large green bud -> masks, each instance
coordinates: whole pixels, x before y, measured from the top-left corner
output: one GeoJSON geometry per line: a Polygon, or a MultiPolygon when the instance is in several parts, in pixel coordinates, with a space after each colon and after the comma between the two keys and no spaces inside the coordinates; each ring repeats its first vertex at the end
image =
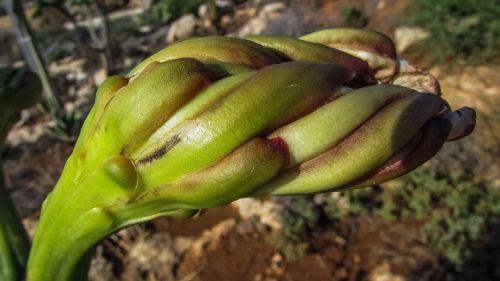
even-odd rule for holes
{"type": "MultiPolygon", "coordinates": [[[[4,180],[2,167],[0,167],[0,280],[5,281],[17,281],[24,279],[30,244],[29,239],[14,206],[6,189],[4,180]]],[[[13,124],[18,120],[21,110],[31,106],[37,102],[42,90],[41,84],[37,76],[23,67],[18,69],[6,67],[0,69],[0,166],[1,164],[1,154],[3,151],[7,134],[13,124]]]]}
{"type": "MultiPolygon", "coordinates": [[[[435,154],[446,140],[459,138],[469,133],[474,124],[474,111],[466,108],[454,113],[440,96],[395,85],[376,85],[378,72],[362,59],[323,45],[296,39],[277,37],[253,37],[248,40],[220,37],[188,39],[170,46],[147,59],[126,76],[109,77],[99,88],[94,105],[83,127],[74,151],[68,160],[57,186],[45,201],[29,264],[28,280],[77,280],[84,269],[86,253],[101,240],[121,228],[160,216],[190,216],[200,209],[219,206],[244,197],[315,193],[367,186],[385,181],[403,174],[422,164],[435,154]]],[[[371,46],[363,54],[377,49],[371,46]]],[[[364,42],[373,45],[379,41],[364,42]]]]}

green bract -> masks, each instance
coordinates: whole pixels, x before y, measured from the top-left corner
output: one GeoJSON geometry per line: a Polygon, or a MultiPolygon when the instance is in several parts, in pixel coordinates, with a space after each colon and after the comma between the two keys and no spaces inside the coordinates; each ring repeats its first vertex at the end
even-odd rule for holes
{"type": "Polygon", "coordinates": [[[425,93],[404,86],[415,86],[417,81],[436,81],[427,73],[406,67],[404,79],[393,79],[401,62],[396,59],[394,47],[389,38],[376,32],[353,29],[333,29],[305,36],[304,40],[279,37],[252,37],[248,40],[222,37],[195,38],[176,43],[155,54],[133,69],[129,75],[109,77],[99,88],[94,105],[84,125],[74,151],[68,160],[57,186],[45,201],[29,264],[28,280],[76,280],[83,277],[86,253],[101,240],[123,227],[164,215],[190,216],[200,209],[218,206],[244,197],[317,193],[372,185],[399,176],[422,164],[435,154],[446,140],[459,138],[469,133],[474,125],[474,110],[465,108],[453,113],[437,93],[425,93]],[[381,84],[388,81],[399,85],[381,84]]]}

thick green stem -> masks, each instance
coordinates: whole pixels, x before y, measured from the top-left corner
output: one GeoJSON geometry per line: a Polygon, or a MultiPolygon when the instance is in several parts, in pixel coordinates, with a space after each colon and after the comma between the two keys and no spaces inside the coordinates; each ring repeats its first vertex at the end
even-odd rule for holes
{"type": "Polygon", "coordinates": [[[37,231],[29,261],[28,280],[32,281],[41,280],[75,280],[75,272],[84,271],[77,268],[81,260],[85,255],[102,237],[106,237],[112,222],[104,210],[96,207],[78,205],[79,197],[97,196],[105,190],[105,186],[92,181],[99,186],[85,186],[74,182],[71,174],[65,173],[56,186],[54,190],[71,189],[79,190],[74,195],[67,198],[58,198],[56,193],[51,193],[44,203],[37,231]]]}
{"type": "MultiPolygon", "coordinates": [[[[28,281],[37,281],[54,280],[63,281],[86,280],[89,264],[90,254],[93,248],[103,239],[128,225],[151,219],[151,213],[143,218],[133,219],[124,214],[118,214],[111,212],[109,206],[126,206],[129,199],[130,194],[104,175],[102,171],[98,171],[80,183],[75,183],[70,176],[62,176],[55,189],[76,189],[70,196],[58,197],[56,192],[50,195],[45,202],[30,256],[28,267],[28,281]]],[[[153,210],[152,213],[156,214],[159,210],[153,210]]],[[[166,211],[161,215],[168,215],[166,211]]]]}
{"type": "Polygon", "coordinates": [[[30,256],[28,267],[28,281],[36,281],[55,280],[62,281],[85,280],[89,262],[84,261],[89,258],[88,252],[100,241],[125,226],[109,210],[109,206],[126,204],[131,196],[130,190],[125,189],[107,175],[106,171],[101,168],[97,169],[89,174],[77,177],[77,167],[70,158],[61,177],[54,190],[46,199],[42,208],[42,212],[30,256]]]}
{"type": "Polygon", "coordinates": [[[85,168],[77,160],[80,155],[78,150],[69,159],[60,180],[54,190],[47,198],[42,208],[42,212],[29,261],[28,281],[55,280],[61,281],[79,280],[86,268],[82,264],[82,258],[100,241],[123,227],[148,220],[161,215],[170,215],[175,217],[193,215],[194,210],[172,211],[176,209],[194,209],[218,206],[240,198],[277,175],[286,164],[289,152],[280,140],[270,140],[255,138],[212,166],[186,176],[169,185],[147,188],[141,185],[133,165],[127,158],[121,155],[112,157],[91,171],[79,173],[85,168]]]}
{"type": "Polygon", "coordinates": [[[18,281],[24,278],[25,271],[29,253],[30,243],[28,236],[24,228],[6,189],[5,186],[2,170],[0,168],[0,280],[5,281],[18,281]]]}

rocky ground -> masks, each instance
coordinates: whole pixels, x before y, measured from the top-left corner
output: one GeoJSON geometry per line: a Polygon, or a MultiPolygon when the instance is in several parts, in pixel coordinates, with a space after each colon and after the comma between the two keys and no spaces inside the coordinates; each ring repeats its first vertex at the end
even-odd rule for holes
{"type": "MultiPolygon", "coordinates": [[[[259,200],[245,199],[223,207],[203,211],[196,217],[186,221],[164,218],[123,230],[97,247],[90,274],[92,280],[253,280],[441,280],[444,271],[440,254],[421,241],[418,236],[419,221],[405,221],[389,223],[373,217],[359,217],[350,221],[332,222],[320,217],[318,227],[314,229],[305,243],[292,245],[303,249],[302,255],[289,259],[275,240],[282,226],[281,216],[288,203],[287,198],[259,200]]],[[[217,1],[223,11],[216,21],[208,21],[206,7],[200,7],[197,14],[187,14],[166,27],[154,30],[144,27],[144,37],[123,44],[139,44],[151,52],[166,44],[197,34],[227,33],[236,36],[255,34],[276,34],[296,36],[321,28],[341,25],[339,10],[344,6],[355,5],[364,10],[369,18],[368,27],[385,32],[395,38],[399,49],[403,51],[423,35],[415,30],[403,32],[399,24],[407,9],[408,1],[385,0],[375,1],[313,1],[262,1],[237,5],[232,1],[217,1]]],[[[456,69],[443,65],[433,66],[430,71],[438,77],[445,97],[453,107],[468,105],[478,110],[478,126],[473,136],[457,143],[448,144],[429,165],[442,170],[466,169],[474,172],[478,180],[500,189],[498,156],[500,139],[499,121],[500,93],[499,66],[473,66],[456,69]]],[[[52,134],[48,128],[54,123],[34,108],[23,113],[22,119],[13,129],[8,138],[8,145],[4,155],[4,167],[8,185],[28,231],[33,234],[43,199],[54,185],[73,146],[72,141],[62,140],[52,134]]],[[[65,106],[68,110],[79,109],[85,112],[91,102],[95,88],[106,76],[102,69],[84,72],[82,58],[67,58],[50,64],[50,69],[65,92],[65,106]]],[[[0,25],[6,24],[3,16],[0,25]]]]}

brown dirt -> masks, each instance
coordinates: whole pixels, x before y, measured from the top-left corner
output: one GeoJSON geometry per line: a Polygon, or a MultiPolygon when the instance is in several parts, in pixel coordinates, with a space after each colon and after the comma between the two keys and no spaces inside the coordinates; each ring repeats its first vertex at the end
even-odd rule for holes
{"type": "Polygon", "coordinates": [[[201,234],[204,230],[212,228],[220,222],[226,219],[235,219],[239,217],[238,211],[230,206],[225,206],[217,208],[216,212],[209,210],[202,210],[200,215],[198,215],[188,220],[161,219],[154,221],[154,224],[156,231],[161,232],[168,233],[172,236],[196,236],[201,234]]]}
{"type": "Polygon", "coordinates": [[[179,266],[179,278],[185,278],[189,276],[193,276],[191,280],[255,280],[257,276],[262,275],[266,270],[271,261],[274,251],[270,245],[263,242],[263,237],[257,233],[253,233],[241,234],[232,232],[219,240],[219,244],[214,248],[208,249],[200,256],[187,255],[179,266]]]}
{"type": "MultiPolygon", "coordinates": [[[[148,225],[150,234],[143,234],[149,239],[133,238],[124,238],[125,234],[120,234],[130,249],[136,248],[138,243],[149,243],[158,247],[142,247],[150,250],[143,253],[148,265],[157,264],[139,279],[137,272],[142,266],[133,257],[133,250],[120,259],[123,263],[114,280],[189,280],[193,281],[210,280],[240,280],[244,281],[271,280],[295,281],[302,280],[374,280],[382,276],[388,276],[394,280],[405,277],[399,280],[438,280],[442,277],[439,255],[418,240],[418,222],[414,221],[391,223],[368,217],[364,217],[338,224],[326,223],[313,232],[307,240],[308,247],[305,255],[294,260],[286,261],[282,253],[271,243],[269,231],[257,231],[252,223],[241,219],[232,207],[226,206],[205,211],[193,220],[179,221],[171,219],[159,219],[148,225]],[[162,263],[158,262],[168,251],[171,257],[162,263]],[[168,243],[158,244],[158,236],[164,237],[168,243]],[[179,241],[184,241],[185,245],[179,248],[179,241]]],[[[108,262],[114,261],[108,257],[108,262]]]]}
{"type": "MultiPolygon", "coordinates": [[[[45,197],[53,187],[59,176],[65,163],[73,148],[73,144],[62,141],[44,130],[41,135],[34,141],[21,143],[15,146],[8,146],[3,155],[3,165],[6,176],[6,183],[9,188],[14,201],[19,203],[16,206],[22,217],[36,216],[45,197]]],[[[33,132],[27,132],[28,135],[33,132]]]]}

